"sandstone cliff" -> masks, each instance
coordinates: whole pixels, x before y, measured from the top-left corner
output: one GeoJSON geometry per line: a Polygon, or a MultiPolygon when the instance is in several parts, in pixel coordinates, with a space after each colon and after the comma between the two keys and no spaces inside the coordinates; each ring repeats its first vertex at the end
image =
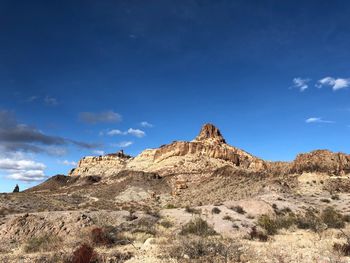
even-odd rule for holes
{"type": "Polygon", "coordinates": [[[73,169],[70,174],[72,176],[80,175],[81,176],[104,175],[109,176],[117,173],[123,170],[128,170],[152,172],[156,172],[162,176],[173,175],[193,175],[191,179],[195,180],[196,175],[208,175],[220,167],[229,166],[253,170],[262,170],[266,167],[264,161],[244,151],[227,144],[220,131],[213,124],[205,124],[202,128],[199,134],[194,140],[189,142],[181,141],[177,141],[159,148],[146,150],[134,158],[127,158],[123,156],[113,155],[94,157],[84,157],[78,164],[77,168],[73,169]]]}

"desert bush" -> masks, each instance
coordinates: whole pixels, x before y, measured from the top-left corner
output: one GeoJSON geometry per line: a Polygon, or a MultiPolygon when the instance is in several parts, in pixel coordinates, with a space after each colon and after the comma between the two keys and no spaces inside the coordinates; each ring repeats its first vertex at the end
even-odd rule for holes
{"type": "Polygon", "coordinates": [[[238,206],[234,206],[230,208],[232,210],[240,214],[244,214],[247,212],[242,208],[244,207],[238,206]]]}
{"type": "Polygon", "coordinates": [[[274,218],[267,215],[263,215],[258,218],[258,225],[264,229],[265,229],[268,235],[272,235],[277,234],[278,230],[283,228],[286,229],[290,228],[290,227],[296,223],[296,218],[294,214],[290,213],[286,215],[278,215],[274,218]]]}
{"type": "Polygon", "coordinates": [[[171,258],[177,259],[180,263],[185,256],[189,258],[190,262],[240,262],[240,258],[242,253],[240,249],[240,245],[236,242],[226,245],[222,241],[215,239],[191,238],[184,238],[179,240],[178,240],[171,246],[166,249],[165,253],[171,258]]]}
{"type": "Polygon", "coordinates": [[[215,235],[217,234],[215,230],[211,227],[210,227],[206,221],[199,217],[192,220],[183,226],[182,227],[180,234],[183,235],[194,234],[192,235],[205,236],[215,235]]]}
{"type": "Polygon", "coordinates": [[[132,225],[132,233],[143,233],[152,235],[156,235],[156,229],[155,224],[158,222],[149,218],[142,218],[140,219],[132,225]]]}
{"type": "Polygon", "coordinates": [[[91,241],[94,245],[101,246],[109,246],[113,244],[114,243],[114,239],[113,238],[105,229],[99,228],[95,228],[93,229],[92,229],[90,237],[91,241]]]}
{"type": "Polygon", "coordinates": [[[71,263],[89,263],[95,261],[93,260],[97,261],[97,254],[92,247],[86,244],[83,244],[75,250],[72,257],[71,263]]]}
{"type": "Polygon", "coordinates": [[[214,207],[211,212],[213,213],[211,214],[217,214],[221,213],[221,211],[218,207],[214,207]]]}
{"type": "Polygon", "coordinates": [[[321,198],[323,199],[320,199],[320,201],[325,203],[329,203],[332,201],[330,200],[325,198],[321,198]]]}
{"type": "Polygon", "coordinates": [[[338,194],[335,194],[331,196],[331,199],[334,200],[340,200],[340,198],[338,194]]]}
{"type": "Polygon", "coordinates": [[[171,228],[173,225],[174,224],[170,221],[165,219],[161,221],[160,222],[159,224],[166,228],[171,228]]]}
{"type": "Polygon", "coordinates": [[[198,209],[192,208],[188,206],[186,206],[185,209],[186,212],[193,214],[201,214],[201,209],[198,209]]]}
{"type": "Polygon", "coordinates": [[[266,242],[268,239],[268,235],[263,232],[258,230],[256,226],[253,226],[249,234],[250,235],[250,239],[252,240],[254,239],[258,239],[259,241],[266,242]]]}
{"type": "Polygon", "coordinates": [[[267,234],[269,235],[273,235],[277,234],[278,230],[278,226],[275,219],[271,218],[267,215],[261,215],[258,220],[258,225],[264,229],[265,229],[267,234]]]}
{"type": "Polygon", "coordinates": [[[156,218],[160,218],[161,216],[159,210],[146,209],[145,212],[147,214],[152,216],[156,218]]]}
{"type": "Polygon", "coordinates": [[[348,223],[350,222],[350,214],[346,214],[348,215],[343,215],[343,220],[348,223]]]}
{"type": "Polygon", "coordinates": [[[343,216],[333,208],[332,207],[328,207],[324,209],[321,215],[321,218],[323,222],[324,223],[330,228],[343,228],[345,225],[343,216]]]}
{"type": "Polygon", "coordinates": [[[224,220],[233,221],[233,218],[231,216],[225,215],[222,219],[224,220]]]}
{"type": "Polygon", "coordinates": [[[310,229],[314,231],[314,232],[318,232],[322,230],[320,229],[323,229],[323,225],[322,221],[315,213],[310,210],[309,210],[302,216],[298,216],[296,220],[296,224],[298,228],[303,229],[310,229]]]}
{"type": "Polygon", "coordinates": [[[342,233],[346,238],[347,239],[346,243],[341,243],[343,244],[338,243],[334,243],[333,248],[336,251],[340,253],[345,256],[350,256],[350,236],[346,234],[342,231],[342,233]]]}
{"type": "Polygon", "coordinates": [[[27,253],[44,252],[49,251],[55,248],[60,244],[61,240],[60,238],[50,235],[46,234],[41,236],[28,239],[24,247],[24,251],[27,253]]]}
{"type": "Polygon", "coordinates": [[[171,209],[178,208],[173,204],[167,204],[165,207],[165,209],[171,209]]]}

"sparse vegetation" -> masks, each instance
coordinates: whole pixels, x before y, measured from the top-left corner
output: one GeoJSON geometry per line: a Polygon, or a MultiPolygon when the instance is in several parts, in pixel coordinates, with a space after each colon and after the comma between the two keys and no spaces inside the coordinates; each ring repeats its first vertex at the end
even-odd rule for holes
{"type": "Polygon", "coordinates": [[[324,209],[321,215],[322,222],[326,224],[328,228],[343,228],[345,225],[344,221],[344,217],[332,207],[326,207],[328,208],[324,209]]]}
{"type": "Polygon", "coordinates": [[[46,234],[41,236],[28,239],[24,247],[24,251],[27,253],[44,252],[49,251],[55,249],[60,245],[61,239],[55,236],[46,234]]]}
{"type": "Polygon", "coordinates": [[[99,228],[95,228],[93,229],[92,229],[90,238],[91,238],[92,243],[97,246],[109,246],[113,244],[114,243],[114,239],[113,238],[105,229],[99,228]]]}
{"type": "Polygon", "coordinates": [[[325,198],[321,198],[323,199],[320,199],[320,201],[325,203],[329,203],[332,201],[330,200],[325,198]]]}
{"type": "Polygon", "coordinates": [[[218,207],[214,207],[211,212],[213,213],[211,214],[220,214],[221,212],[221,211],[218,207]]]}
{"type": "Polygon", "coordinates": [[[164,227],[166,228],[170,228],[174,225],[173,224],[170,220],[165,219],[161,221],[160,222],[159,224],[164,227]]]}
{"type": "Polygon", "coordinates": [[[186,213],[187,212],[193,214],[201,214],[201,209],[197,209],[187,206],[185,208],[186,213]]]}
{"type": "Polygon", "coordinates": [[[180,234],[183,235],[194,234],[192,235],[205,236],[215,235],[217,234],[215,230],[211,227],[210,227],[206,221],[199,217],[198,217],[185,224],[182,228],[180,234]]]}
{"type": "Polygon", "coordinates": [[[268,239],[268,235],[263,232],[258,230],[256,226],[253,226],[249,234],[250,235],[250,239],[258,239],[259,241],[266,242],[268,239]]]}
{"type": "Polygon", "coordinates": [[[82,244],[81,246],[76,249],[73,253],[73,256],[71,262],[74,263],[89,263],[95,261],[93,260],[97,261],[97,254],[92,247],[87,244],[82,244]]]}
{"type": "Polygon", "coordinates": [[[233,218],[231,216],[225,215],[223,218],[223,220],[233,221],[233,218]]]}
{"type": "Polygon", "coordinates": [[[222,240],[214,239],[192,238],[184,238],[175,241],[165,252],[169,257],[179,260],[179,262],[184,262],[181,260],[185,257],[194,262],[240,262],[242,252],[240,248],[241,247],[239,243],[230,241],[225,244],[222,240]]]}
{"type": "Polygon", "coordinates": [[[247,212],[242,208],[244,207],[238,206],[234,206],[229,209],[231,209],[236,212],[240,214],[244,214],[247,212]]]}

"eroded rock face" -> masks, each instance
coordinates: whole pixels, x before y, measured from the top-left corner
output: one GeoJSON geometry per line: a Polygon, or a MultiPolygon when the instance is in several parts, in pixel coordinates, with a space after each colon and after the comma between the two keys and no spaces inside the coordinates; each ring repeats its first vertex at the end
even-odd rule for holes
{"type": "Polygon", "coordinates": [[[143,152],[135,158],[126,157],[118,155],[111,155],[96,157],[85,157],[79,163],[76,169],[72,170],[71,175],[79,175],[83,176],[92,175],[111,175],[119,172],[122,170],[128,170],[152,172],[156,172],[164,176],[171,174],[207,174],[212,172],[216,169],[227,165],[249,169],[260,170],[265,168],[264,161],[244,151],[226,144],[225,140],[218,128],[210,124],[205,124],[202,128],[199,134],[193,141],[187,142],[177,141],[154,150],[147,150],[143,152]]]}
{"type": "Polygon", "coordinates": [[[326,173],[330,175],[344,175],[350,173],[350,156],[343,153],[336,153],[326,150],[318,150],[308,153],[298,155],[291,165],[290,173],[315,172],[326,173]]]}
{"type": "Polygon", "coordinates": [[[196,138],[195,140],[198,141],[205,141],[210,140],[217,143],[227,143],[221,134],[220,130],[218,128],[211,124],[205,124],[202,128],[199,134],[196,138]]]}

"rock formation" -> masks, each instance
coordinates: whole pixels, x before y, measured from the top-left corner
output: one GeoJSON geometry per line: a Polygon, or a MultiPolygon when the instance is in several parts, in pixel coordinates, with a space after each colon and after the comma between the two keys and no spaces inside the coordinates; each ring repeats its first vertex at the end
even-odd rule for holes
{"type": "Polygon", "coordinates": [[[211,124],[205,124],[202,128],[198,136],[192,141],[176,141],[167,145],[154,149],[149,149],[144,151],[134,158],[121,152],[95,157],[88,156],[79,161],[78,166],[70,172],[70,176],[112,176],[124,170],[149,172],[156,173],[163,177],[168,176],[174,177],[174,185],[181,185],[182,188],[187,187],[186,182],[191,182],[200,180],[209,176],[216,170],[225,166],[257,172],[263,172],[267,174],[274,175],[300,174],[304,172],[311,172],[326,173],[330,175],[342,175],[350,173],[350,156],[342,153],[335,153],[325,150],[319,150],[303,154],[299,154],[293,162],[270,162],[264,161],[242,150],[227,144],[219,129],[211,124]]]}
{"type": "Polygon", "coordinates": [[[110,154],[105,156],[93,157],[86,157],[79,161],[77,168],[73,169],[70,174],[71,176],[79,175],[83,176],[100,175],[112,175],[124,170],[155,172],[162,176],[173,175],[194,175],[208,175],[220,167],[229,166],[255,170],[261,170],[265,168],[264,161],[244,151],[227,144],[218,128],[211,124],[205,124],[202,128],[198,136],[192,141],[176,141],[170,144],[162,146],[159,148],[146,150],[134,158],[127,156],[115,154],[110,154]]]}

